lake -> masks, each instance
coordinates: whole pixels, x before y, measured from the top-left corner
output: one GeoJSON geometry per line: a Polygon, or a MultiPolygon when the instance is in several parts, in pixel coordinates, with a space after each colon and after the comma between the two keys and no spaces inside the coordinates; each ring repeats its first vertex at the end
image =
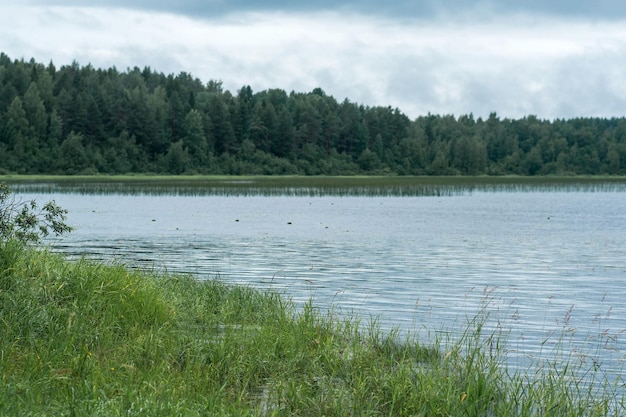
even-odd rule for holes
{"type": "Polygon", "coordinates": [[[279,291],[299,305],[312,298],[317,307],[360,317],[364,327],[374,316],[384,330],[396,329],[402,334],[415,334],[424,339],[459,335],[480,310],[490,313],[486,328],[508,334],[508,355],[515,362],[537,359],[565,340],[568,352],[584,351],[615,367],[623,360],[626,317],[626,186],[620,182],[607,184],[523,185],[431,187],[422,192],[402,192],[332,191],[316,188],[287,188],[270,192],[251,187],[234,192],[226,185],[188,190],[174,187],[134,188],[118,184],[103,189],[87,183],[68,187],[57,184],[15,184],[22,199],[52,200],[70,211],[68,221],[77,230],[52,242],[54,247],[72,256],[85,256],[144,268],[194,274],[203,280],[218,277],[223,281],[279,291]]]}

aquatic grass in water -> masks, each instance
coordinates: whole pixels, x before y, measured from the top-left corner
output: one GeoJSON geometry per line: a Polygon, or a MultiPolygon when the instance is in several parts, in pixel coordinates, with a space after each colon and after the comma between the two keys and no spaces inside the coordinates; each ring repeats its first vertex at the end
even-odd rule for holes
{"type": "Polygon", "coordinates": [[[0,384],[0,415],[80,416],[165,415],[190,416],[208,415],[329,416],[362,415],[427,416],[603,416],[624,414],[624,399],[617,386],[605,379],[602,370],[558,355],[568,352],[567,339],[533,372],[508,371],[503,333],[486,327],[491,312],[489,303],[468,322],[461,338],[434,340],[432,344],[422,345],[419,339],[381,331],[375,318],[363,324],[358,317],[337,316],[332,309],[323,313],[310,302],[297,312],[291,303],[275,293],[224,284],[217,280],[199,281],[190,276],[173,276],[127,270],[121,265],[105,265],[82,259],[70,262],[55,254],[26,248],[11,241],[0,244],[0,384]],[[586,373],[586,382],[582,384],[579,376],[586,373]]]}
{"type": "Polygon", "coordinates": [[[566,191],[626,191],[626,179],[622,177],[357,177],[292,177],[288,176],[228,177],[179,176],[171,177],[146,176],[130,177],[32,177],[5,177],[3,180],[10,184],[16,192],[29,193],[45,193],[54,192],[84,194],[161,195],[175,195],[198,196],[208,195],[225,196],[294,196],[303,197],[326,196],[441,196],[460,195],[473,192],[566,191]]]}

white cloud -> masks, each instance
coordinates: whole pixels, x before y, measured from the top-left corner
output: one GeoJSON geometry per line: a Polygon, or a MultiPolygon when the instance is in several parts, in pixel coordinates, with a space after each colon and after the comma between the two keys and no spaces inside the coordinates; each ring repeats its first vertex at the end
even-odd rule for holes
{"type": "Polygon", "coordinates": [[[270,88],[307,91],[319,86],[339,100],[345,98],[368,105],[391,105],[414,117],[427,112],[458,115],[472,112],[477,116],[486,116],[493,110],[506,117],[520,117],[529,113],[548,118],[591,115],[606,116],[620,115],[626,107],[626,78],[622,74],[626,56],[626,25],[620,21],[593,23],[576,20],[539,19],[521,15],[493,17],[486,21],[468,20],[395,20],[334,13],[285,14],[281,13],[250,13],[210,20],[193,19],[176,15],[116,9],[61,7],[4,7],[0,16],[0,49],[13,58],[35,59],[42,62],[52,59],[58,66],[76,61],[98,67],[115,66],[119,69],[148,66],[155,70],[167,73],[188,72],[204,81],[220,78],[232,92],[249,83],[255,91],[270,88]]]}

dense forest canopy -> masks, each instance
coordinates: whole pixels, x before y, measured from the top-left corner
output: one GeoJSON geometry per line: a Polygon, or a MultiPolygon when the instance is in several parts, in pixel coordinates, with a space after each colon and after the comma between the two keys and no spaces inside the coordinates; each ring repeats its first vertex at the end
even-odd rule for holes
{"type": "Polygon", "coordinates": [[[339,102],[319,88],[307,93],[287,92],[277,88],[255,93],[246,85],[234,94],[223,89],[220,81],[203,82],[187,73],[169,75],[137,67],[121,72],[114,68],[99,69],[74,63],[57,68],[53,63],[46,65],[33,61],[15,60],[0,52],[0,173],[37,174],[111,174],[134,173],[191,174],[274,174],[333,175],[372,174],[425,175],[626,175],[626,118],[579,118],[567,120],[543,120],[531,115],[517,120],[499,117],[494,111],[486,120],[468,115],[423,115],[412,121],[398,109],[387,107],[368,107],[346,100],[339,102]]]}

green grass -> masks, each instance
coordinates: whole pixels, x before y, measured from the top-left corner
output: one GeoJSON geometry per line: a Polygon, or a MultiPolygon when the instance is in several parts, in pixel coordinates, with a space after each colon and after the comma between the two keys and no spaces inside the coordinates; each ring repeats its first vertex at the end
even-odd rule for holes
{"type": "Polygon", "coordinates": [[[357,318],[343,318],[317,310],[311,302],[300,310],[277,294],[225,284],[217,280],[197,281],[193,277],[160,275],[84,260],[69,262],[59,255],[24,247],[14,242],[0,243],[0,416],[196,416],[213,415],[324,416],[587,416],[624,415],[624,401],[612,385],[597,384],[591,388],[576,376],[586,365],[576,362],[564,371],[559,358],[532,372],[511,372],[505,367],[503,341],[499,334],[483,334],[484,312],[478,312],[459,340],[437,340],[425,347],[418,340],[381,332],[375,322],[362,324],[357,318]]]}

